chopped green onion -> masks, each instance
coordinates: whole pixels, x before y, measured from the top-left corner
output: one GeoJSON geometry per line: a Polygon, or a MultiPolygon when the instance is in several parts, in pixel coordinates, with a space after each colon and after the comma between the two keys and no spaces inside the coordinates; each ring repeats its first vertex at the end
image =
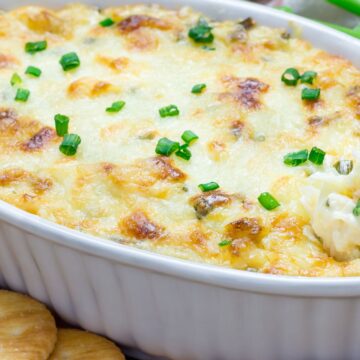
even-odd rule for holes
{"type": "Polygon", "coordinates": [[[191,153],[188,149],[189,144],[185,144],[180,146],[178,151],[176,151],[175,155],[182,158],[182,159],[187,160],[187,161],[191,159],[192,154],[191,153]]]}
{"type": "Polygon", "coordinates": [[[172,104],[170,105],[159,109],[159,113],[162,118],[167,117],[175,116],[179,115],[180,112],[177,106],[172,104]]]}
{"type": "Polygon", "coordinates": [[[205,20],[201,19],[200,19],[195,27],[191,28],[188,33],[188,36],[196,42],[201,43],[212,43],[214,39],[214,36],[211,31],[212,29],[205,20]]]}
{"type": "Polygon", "coordinates": [[[155,152],[160,155],[170,156],[171,154],[175,152],[180,148],[180,144],[177,142],[172,141],[167,138],[161,138],[158,142],[156,147],[155,152]]]}
{"type": "Polygon", "coordinates": [[[27,53],[34,54],[37,52],[43,51],[46,50],[47,46],[47,41],[40,41],[38,42],[29,42],[25,44],[25,50],[27,53]]]}
{"type": "Polygon", "coordinates": [[[291,86],[296,86],[300,78],[300,75],[297,69],[293,68],[288,68],[282,75],[281,79],[286,85],[291,86]]]}
{"type": "Polygon", "coordinates": [[[63,136],[67,134],[68,132],[69,117],[68,117],[64,115],[58,114],[54,116],[56,131],[58,136],[63,136]]]}
{"type": "Polygon", "coordinates": [[[210,51],[214,51],[217,49],[214,47],[210,47],[205,45],[201,47],[203,50],[210,51]]]}
{"type": "Polygon", "coordinates": [[[356,205],[354,209],[353,210],[354,217],[355,216],[357,217],[360,216],[360,200],[358,200],[356,205]]]}
{"type": "Polygon", "coordinates": [[[182,135],[181,137],[184,142],[188,144],[189,144],[198,139],[200,138],[195,134],[195,133],[190,130],[186,130],[182,135]]]}
{"type": "Polygon", "coordinates": [[[26,89],[20,88],[18,88],[17,91],[15,98],[15,101],[24,102],[26,102],[28,99],[30,95],[30,91],[26,89]]]}
{"type": "Polygon", "coordinates": [[[123,107],[124,107],[126,103],[123,101],[116,101],[118,102],[114,102],[111,106],[106,109],[106,111],[112,113],[116,113],[123,109],[123,107]]]}
{"type": "Polygon", "coordinates": [[[224,240],[218,243],[219,248],[220,247],[224,247],[229,245],[233,242],[230,240],[224,240]]]}
{"type": "Polygon", "coordinates": [[[308,150],[305,149],[297,152],[290,153],[284,156],[284,163],[289,166],[295,167],[300,165],[304,163],[308,160],[308,150]]]}
{"type": "Polygon", "coordinates": [[[78,56],[75,52],[71,52],[62,56],[62,57],[59,61],[64,71],[68,71],[78,67],[79,65],[80,67],[80,60],[78,56]]]}
{"type": "Polygon", "coordinates": [[[314,79],[317,77],[317,73],[314,71],[307,71],[302,75],[301,76],[301,83],[304,83],[313,84],[314,79]]]}
{"type": "Polygon", "coordinates": [[[322,150],[316,147],[313,147],[309,155],[309,161],[317,165],[321,165],[323,164],[326,153],[322,150]]]}
{"type": "Polygon", "coordinates": [[[108,27],[112,26],[115,22],[111,18],[107,18],[99,22],[99,25],[103,27],[108,27]]]}
{"type": "Polygon", "coordinates": [[[319,89],[304,88],[302,91],[302,98],[303,100],[314,101],[318,100],[320,96],[321,90],[319,89]]]}
{"type": "Polygon", "coordinates": [[[259,203],[267,210],[272,210],[280,206],[280,204],[270,193],[266,192],[263,192],[258,198],[259,203]]]}
{"type": "Polygon", "coordinates": [[[32,66],[30,66],[26,69],[25,74],[26,74],[36,77],[40,77],[42,72],[39,68],[32,66]]]}
{"type": "Polygon", "coordinates": [[[20,85],[22,82],[22,80],[20,76],[16,73],[14,73],[11,78],[10,82],[11,86],[20,85]]]}
{"type": "Polygon", "coordinates": [[[78,135],[74,134],[65,134],[63,141],[60,146],[59,149],[64,155],[71,156],[75,155],[78,147],[81,142],[81,138],[78,135]]]}
{"type": "Polygon", "coordinates": [[[351,173],[353,169],[353,161],[351,160],[339,160],[334,166],[338,173],[342,175],[347,175],[351,173]]]}
{"type": "Polygon", "coordinates": [[[203,92],[206,88],[206,84],[202,83],[200,84],[194,85],[191,92],[194,94],[199,94],[203,92]]]}
{"type": "Polygon", "coordinates": [[[200,191],[206,192],[215,190],[219,188],[220,187],[218,183],[214,182],[208,182],[210,183],[199,184],[198,187],[202,190],[200,191]]]}

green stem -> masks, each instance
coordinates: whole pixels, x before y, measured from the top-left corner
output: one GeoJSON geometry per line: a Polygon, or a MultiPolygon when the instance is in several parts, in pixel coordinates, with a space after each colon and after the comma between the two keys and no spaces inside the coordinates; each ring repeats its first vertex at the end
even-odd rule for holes
{"type": "Polygon", "coordinates": [[[360,0],[327,0],[328,2],[340,7],[341,7],[344,9],[357,15],[360,15],[360,0]]]}

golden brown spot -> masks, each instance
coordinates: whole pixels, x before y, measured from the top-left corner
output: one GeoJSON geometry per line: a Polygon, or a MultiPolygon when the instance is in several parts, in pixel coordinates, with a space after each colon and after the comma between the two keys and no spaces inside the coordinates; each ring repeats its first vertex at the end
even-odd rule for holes
{"type": "Polygon", "coordinates": [[[240,138],[241,134],[242,135],[245,124],[242,122],[238,120],[231,122],[230,130],[233,135],[237,138],[240,138]]]}
{"type": "Polygon", "coordinates": [[[156,173],[160,179],[164,180],[165,179],[169,179],[175,181],[182,181],[186,179],[186,174],[184,173],[179,169],[174,166],[172,160],[168,158],[163,156],[159,156],[152,159],[153,164],[155,165],[155,169],[156,173]]]}
{"type": "Polygon", "coordinates": [[[360,85],[356,85],[352,87],[351,87],[348,92],[347,95],[351,105],[354,107],[357,118],[360,118],[360,85]]]}
{"type": "Polygon", "coordinates": [[[14,110],[5,108],[0,108],[0,132],[4,131],[10,127],[13,127],[17,122],[17,114],[14,110]]]}
{"type": "Polygon", "coordinates": [[[269,87],[270,86],[254,78],[239,78],[231,76],[227,76],[222,79],[228,92],[220,94],[220,100],[229,99],[234,101],[249,110],[255,110],[261,107],[260,95],[268,91],[269,87]]]}
{"type": "Polygon", "coordinates": [[[302,234],[303,230],[302,230],[304,223],[303,221],[300,221],[300,219],[296,217],[292,216],[288,216],[288,214],[287,213],[283,213],[279,215],[274,219],[273,220],[271,224],[274,231],[283,232],[281,233],[286,233],[291,236],[294,236],[302,234]]]}
{"type": "Polygon", "coordinates": [[[119,92],[119,89],[113,85],[107,82],[88,77],[83,77],[71,83],[67,90],[68,96],[77,98],[88,97],[93,98],[98,97],[102,95],[113,93],[115,94],[119,92]]]}
{"type": "Polygon", "coordinates": [[[100,55],[98,55],[96,59],[98,62],[104,65],[117,72],[120,72],[124,70],[128,67],[130,60],[126,57],[112,58],[100,55]]]}
{"type": "Polygon", "coordinates": [[[53,139],[56,137],[56,133],[54,129],[49,127],[44,127],[33,136],[30,140],[25,143],[21,144],[21,149],[24,151],[33,151],[41,149],[53,139]]]}
{"type": "Polygon", "coordinates": [[[18,63],[18,60],[14,57],[10,55],[7,55],[0,53],[0,69],[12,67],[11,66],[18,63]]]}
{"type": "Polygon", "coordinates": [[[136,30],[142,27],[146,27],[155,28],[162,30],[167,30],[171,28],[171,24],[167,21],[149,16],[145,15],[133,15],[126,18],[118,23],[118,27],[121,32],[128,33],[136,30]]]}
{"type": "Polygon", "coordinates": [[[148,239],[158,239],[162,235],[163,229],[149,220],[149,219],[145,213],[141,211],[136,211],[129,216],[122,220],[120,226],[123,230],[127,236],[134,237],[139,240],[148,239]]]}
{"type": "Polygon", "coordinates": [[[204,193],[195,196],[190,199],[190,204],[194,207],[196,214],[199,219],[206,216],[216,208],[231,203],[231,197],[225,193],[218,191],[213,191],[211,192],[204,193]]]}
{"type": "Polygon", "coordinates": [[[153,50],[157,48],[159,44],[159,41],[157,37],[154,33],[147,31],[144,29],[140,28],[140,29],[134,31],[128,34],[127,39],[127,48],[142,51],[146,51],[153,50]]]}
{"type": "Polygon", "coordinates": [[[319,100],[311,101],[307,100],[303,100],[303,103],[306,108],[310,111],[316,111],[321,109],[324,105],[324,101],[320,99],[319,100]]]}
{"type": "Polygon", "coordinates": [[[251,218],[245,217],[230,223],[226,226],[225,230],[227,235],[233,239],[246,238],[246,239],[257,240],[262,232],[262,228],[260,220],[257,218],[251,218]]]}
{"type": "Polygon", "coordinates": [[[226,144],[222,142],[216,140],[208,143],[207,145],[210,155],[214,161],[218,161],[222,159],[222,155],[225,154],[226,148],[226,144]]]}
{"type": "Polygon", "coordinates": [[[51,188],[53,184],[51,179],[45,178],[41,178],[29,172],[19,168],[13,168],[11,169],[7,169],[0,172],[0,186],[8,186],[14,184],[14,183],[27,182],[32,186],[33,191],[37,194],[41,194],[51,188]]]}
{"type": "Polygon", "coordinates": [[[191,242],[195,247],[197,249],[201,251],[207,248],[208,237],[207,236],[203,231],[199,230],[195,230],[191,232],[189,236],[191,242]]]}

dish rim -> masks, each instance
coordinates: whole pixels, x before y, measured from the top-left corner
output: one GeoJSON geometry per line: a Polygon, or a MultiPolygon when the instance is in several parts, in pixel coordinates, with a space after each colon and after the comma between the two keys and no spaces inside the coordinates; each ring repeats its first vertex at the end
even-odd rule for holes
{"type": "MultiPolygon", "coordinates": [[[[229,289],[275,295],[303,297],[353,297],[360,296],[360,276],[354,277],[320,277],[316,278],[255,273],[185,260],[150,252],[68,228],[22,210],[10,204],[0,200],[0,219],[19,228],[62,246],[66,246],[96,256],[116,262],[120,262],[139,269],[148,270],[160,274],[229,289]]],[[[243,11],[274,17],[262,24],[274,23],[280,21],[294,22],[323,35],[327,34],[339,41],[344,41],[355,53],[360,55],[360,41],[314,21],[299,16],[256,4],[231,0],[205,0],[196,8],[203,7],[205,2],[220,7],[235,7],[239,9],[239,16],[243,11]]],[[[188,5],[193,7],[199,0],[174,0],[171,5],[188,5]]],[[[167,0],[158,0],[151,1],[143,0],[142,3],[155,3],[163,5],[167,5],[167,0]]],[[[140,1],[129,0],[125,3],[139,3],[140,1]]],[[[354,65],[359,67],[360,63],[354,65]]]]}

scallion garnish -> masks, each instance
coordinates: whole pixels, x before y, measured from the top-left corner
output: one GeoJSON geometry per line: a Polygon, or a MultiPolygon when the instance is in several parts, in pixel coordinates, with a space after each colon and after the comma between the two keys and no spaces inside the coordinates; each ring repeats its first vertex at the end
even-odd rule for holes
{"type": "Polygon", "coordinates": [[[206,88],[206,84],[202,83],[201,84],[197,84],[192,87],[192,91],[190,91],[194,94],[199,94],[203,92],[206,88]]]}
{"type": "Polygon", "coordinates": [[[353,210],[354,217],[355,216],[357,217],[360,216],[360,200],[358,200],[356,205],[354,209],[353,210]]]}
{"type": "Polygon", "coordinates": [[[303,74],[302,74],[300,78],[302,84],[303,83],[313,84],[314,79],[317,77],[317,73],[314,71],[307,71],[303,74]]]}
{"type": "Polygon", "coordinates": [[[158,142],[156,147],[155,152],[160,155],[170,156],[171,154],[175,152],[180,148],[180,144],[177,142],[172,141],[167,138],[161,138],[158,142]]]}
{"type": "Polygon", "coordinates": [[[195,133],[190,130],[186,130],[182,135],[181,137],[184,142],[188,144],[189,144],[198,139],[200,138],[195,134],[195,133]]]}
{"type": "Polygon", "coordinates": [[[13,86],[20,85],[22,82],[22,80],[20,76],[16,73],[14,73],[11,78],[10,82],[11,86],[13,86]]]}
{"type": "Polygon", "coordinates": [[[188,36],[196,42],[201,43],[212,43],[214,39],[214,36],[211,31],[212,29],[204,19],[200,19],[195,27],[191,28],[188,33],[188,36]]]}
{"type": "Polygon", "coordinates": [[[220,247],[224,247],[229,245],[233,242],[230,240],[224,240],[218,243],[219,248],[220,247]]]}
{"type": "Polygon", "coordinates": [[[80,60],[78,56],[75,52],[71,52],[62,56],[62,57],[59,61],[64,71],[68,71],[78,67],[79,65],[80,67],[80,60]]]}
{"type": "Polygon", "coordinates": [[[42,72],[39,68],[32,66],[30,66],[26,69],[25,74],[26,74],[36,77],[40,77],[42,72]]]}
{"type": "Polygon", "coordinates": [[[304,88],[302,91],[302,99],[304,100],[311,101],[315,101],[319,99],[321,91],[320,89],[304,88]]]}
{"type": "Polygon", "coordinates": [[[284,156],[284,163],[289,166],[295,167],[300,165],[304,163],[308,160],[308,150],[305,149],[297,152],[290,153],[284,156]]]}
{"type": "Polygon", "coordinates": [[[81,138],[76,134],[65,134],[63,141],[60,146],[59,149],[64,155],[68,156],[72,156],[76,154],[77,150],[78,147],[81,142],[81,138]]]}
{"type": "Polygon", "coordinates": [[[347,175],[351,173],[353,169],[353,161],[351,160],[339,160],[334,166],[337,171],[340,175],[347,175]]]}
{"type": "Polygon", "coordinates": [[[159,113],[162,118],[166,117],[170,117],[179,115],[180,112],[177,106],[172,104],[170,105],[159,109],[159,113]]]}
{"type": "Polygon", "coordinates": [[[109,27],[113,25],[115,23],[113,19],[109,18],[107,18],[99,22],[99,25],[103,27],[109,27]]]}
{"type": "Polygon", "coordinates": [[[189,145],[188,144],[184,144],[179,147],[178,151],[174,154],[183,159],[188,161],[189,160],[190,160],[192,155],[189,149],[188,148],[189,145]]]}
{"type": "Polygon", "coordinates": [[[46,50],[47,46],[47,41],[40,41],[38,42],[29,42],[25,44],[25,50],[27,53],[34,54],[37,52],[43,51],[46,50]]]}
{"type": "Polygon", "coordinates": [[[115,113],[116,113],[122,110],[126,103],[123,101],[116,101],[118,102],[114,102],[111,106],[106,109],[106,112],[115,113]]]}
{"type": "Polygon", "coordinates": [[[282,75],[281,79],[286,85],[291,86],[296,86],[300,78],[300,75],[297,69],[293,68],[288,68],[282,75]]]}
{"type": "Polygon", "coordinates": [[[218,183],[214,182],[208,182],[210,183],[199,184],[198,187],[199,187],[201,191],[206,192],[215,190],[219,188],[220,187],[218,183]]]}
{"type": "Polygon", "coordinates": [[[323,164],[326,153],[322,150],[316,147],[313,147],[309,155],[309,161],[317,165],[321,165],[323,164]]]}
{"type": "Polygon", "coordinates": [[[58,136],[63,136],[67,134],[68,132],[69,117],[68,117],[64,115],[58,114],[54,116],[56,131],[58,136]]]}
{"type": "Polygon", "coordinates": [[[258,198],[259,203],[267,210],[273,210],[276,208],[280,206],[280,204],[270,193],[266,192],[263,192],[258,198]]]}
{"type": "Polygon", "coordinates": [[[15,98],[15,101],[24,102],[26,102],[28,99],[30,95],[30,91],[26,89],[20,88],[18,88],[17,91],[15,98]]]}

